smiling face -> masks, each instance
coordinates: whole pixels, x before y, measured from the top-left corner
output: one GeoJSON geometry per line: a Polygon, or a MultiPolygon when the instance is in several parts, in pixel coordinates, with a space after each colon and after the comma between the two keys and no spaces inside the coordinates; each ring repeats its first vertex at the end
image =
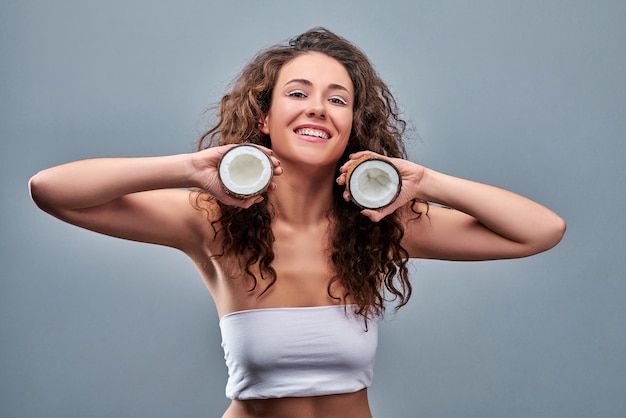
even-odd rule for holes
{"type": "Polygon", "coordinates": [[[285,64],[280,71],[273,91],[270,109],[261,121],[261,131],[270,136],[273,150],[278,158],[287,162],[291,161],[301,164],[334,167],[346,148],[352,129],[354,92],[353,84],[347,71],[338,61],[326,55],[314,51],[299,56],[285,64]]]}

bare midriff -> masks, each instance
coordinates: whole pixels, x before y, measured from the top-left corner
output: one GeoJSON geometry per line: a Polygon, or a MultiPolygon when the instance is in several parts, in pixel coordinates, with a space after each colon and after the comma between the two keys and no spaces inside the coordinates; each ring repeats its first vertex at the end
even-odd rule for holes
{"type": "Polygon", "coordinates": [[[231,404],[222,418],[340,418],[372,418],[367,397],[367,388],[354,393],[307,397],[239,400],[233,400],[231,404]]]}

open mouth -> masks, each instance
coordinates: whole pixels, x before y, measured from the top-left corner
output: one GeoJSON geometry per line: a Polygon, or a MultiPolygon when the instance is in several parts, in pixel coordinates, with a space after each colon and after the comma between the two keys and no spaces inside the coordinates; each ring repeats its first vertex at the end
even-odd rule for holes
{"type": "Polygon", "coordinates": [[[295,130],[296,134],[301,136],[308,137],[314,140],[330,140],[330,134],[324,130],[309,128],[300,128],[295,130]]]}

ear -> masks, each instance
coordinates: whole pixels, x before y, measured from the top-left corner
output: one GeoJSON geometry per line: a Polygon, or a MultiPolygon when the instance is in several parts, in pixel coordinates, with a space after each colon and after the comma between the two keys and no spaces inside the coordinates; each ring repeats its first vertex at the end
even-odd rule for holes
{"type": "Polygon", "coordinates": [[[264,114],[259,118],[258,125],[261,132],[267,135],[269,135],[268,118],[268,113],[264,114]]]}

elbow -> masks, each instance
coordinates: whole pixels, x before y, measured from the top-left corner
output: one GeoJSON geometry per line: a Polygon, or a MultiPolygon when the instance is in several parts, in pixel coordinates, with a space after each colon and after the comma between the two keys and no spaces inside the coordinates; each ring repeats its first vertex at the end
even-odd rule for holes
{"type": "Polygon", "coordinates": [[[37,207],[49,213],[53,212],[52,211],[52,206],[49,198],[48,197],[50,193],[47,192],[46,182],[45,177],[46,177],[44,172],[39,172],[30,178],[28,185],[29,193],[31,198],[37,207]]]}
{"type": "Polygon", "coordinates": [[[567,224],[562,218],[555,214],[555,221],[554,219],[551,235],[551,239],[550,243],[549,248],[556,246],[562,239],[567,229],[567,224]]]}
{"type": "Polygon", "coordinates": [[[28,184],[28,188],[30,196],[34,203],[39,207],[41,207],[41,196],[40,177],[40,173],[37,173],[29,179],[28,184]]]}
{"type": "Polygon", "coordinates": [[[555,245],[559,243],[562,239],[567,229],[567,225],[564,219],[561,218],[557,216],[558,218],[557,236],[558,238],[555,243],[555,245]]]}
{"type": "Polygon", "coordinates": [[[562,218],[555,214],[553,216],[549,223],[542,228],[542,233],[540,239],[537,240],[536,245],[534,249],[533,254],[544,252],[554,247],[562,240],[567,228],[567,224],[562,218]]]}

